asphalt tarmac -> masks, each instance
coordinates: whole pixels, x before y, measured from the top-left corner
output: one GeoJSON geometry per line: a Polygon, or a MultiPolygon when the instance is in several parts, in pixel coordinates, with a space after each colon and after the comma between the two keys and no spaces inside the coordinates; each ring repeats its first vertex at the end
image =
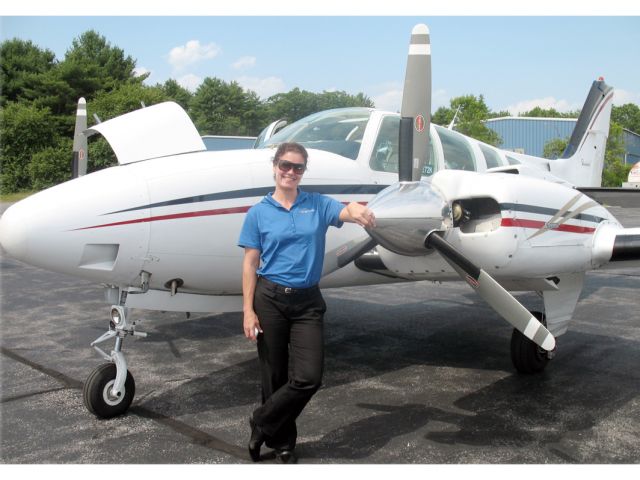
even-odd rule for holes
{"type": "MultiPolygon", "coordinates": [[[[558,338],[558,354],[541,375],[525,376],[517,374],[511,364],[509,345],[511,328],[464,284],[423,282],[323,291],[329,308],[326,317],[326,360],[324,384],[299,419],[298,459],[303,464],[640,464],[640,269],[600,271],[588,274],[569,332],[558,338]]],[[[127,415],[108,420],[97,419],[82,406],[82,383],[101,360],[89,345],[107,329],[108,311],[101,287],[80,280],[28,266],[0,252],[1,280],[1,462],[5,464],[248,464],[248,417],[261,397],[256,347],[241,334],[242,314],[192,315],[135,310],[133,315],[148,338],[124,340],[124,351],[136,383],[136,396],[127,415]]],[[[627,226],[640,226],[640,208],[612,208],[613,213],[627,226]]],[[[516,295],[527,307],[541,306],[536,294],[516,295]]],[[[265,463],[273,462],[273,455],[263,447],[265,463]]]]}

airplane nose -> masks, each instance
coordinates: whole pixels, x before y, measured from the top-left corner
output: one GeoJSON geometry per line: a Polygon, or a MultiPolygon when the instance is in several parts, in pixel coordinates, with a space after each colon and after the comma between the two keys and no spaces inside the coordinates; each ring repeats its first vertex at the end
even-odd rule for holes
{"type": "Polygon", "coordinates": [[[28,248],[27,242],[28,234],[28,224],[20,214],[21,207],[20,202],[11,206],[4,212],[0,218],[0,244],[5,251],[14,258],[21,260],[26,257],[28,248]]]}

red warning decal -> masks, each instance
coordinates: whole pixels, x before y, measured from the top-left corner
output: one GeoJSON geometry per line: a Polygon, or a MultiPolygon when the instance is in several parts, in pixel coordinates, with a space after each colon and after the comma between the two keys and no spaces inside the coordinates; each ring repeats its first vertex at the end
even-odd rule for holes
{"type": "Polygon", "coordinates": [[[424,116],[420,114],[415,117],[415,123],[414,121],[415,128],[417,132],[421,132],[424,130],[425,126],[425,121],[424,116]]]}

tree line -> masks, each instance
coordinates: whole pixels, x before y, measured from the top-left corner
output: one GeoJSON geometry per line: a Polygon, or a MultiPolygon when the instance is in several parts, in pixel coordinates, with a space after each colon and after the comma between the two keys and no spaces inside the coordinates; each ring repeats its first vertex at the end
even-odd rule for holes
{"type": "MultiPolygon", "coordinates": [[[[280,93],[263,100],[253,91],[243,89],[237,82],[228,82],[208,76],[193,93],[171,80],[152,86],[142,84],[149,75],[135,75],[136,60],[95,31],[90,30],[75,38],[61,61],[55,58],[55,54],[28,41],[15,38],[0,43],[0,135],[1,149],[0,193],[40,190],[69,179],[71,175],[71,152],[77,100],[81,97],[87,99],[89,125],[95,116],[104,120],[138,109],[143,102],[147,106],[169,100],[175,101],[186,110],[201,135],[242,135],[255,136],[274,119],[285,118],[292,122],[312,113],[331,108],[358,106],[375,107],[373,101],[362,93],[352,95],[342,91],[314,93],[295,88],[286,93],[280,93]]],[[[506,112],[491,112],[481,96],[469,95],[452,99],[449,108],[441,108],[433,114],[433,122],[447,125],[460,106],[455,130],[497,146],[502,140],[482,123],[486,119],[509,114],[506,112]]],[[[605,178],[607,182],[618,182],[625,170],[621,160],[622,127],[640,133],[640,110],[636,105],[628,104],[614,109],[607,153],[607,170],[616,173],[605,178]]],[[[117,164],[115,156],[103,137],[89,141],[89,172],[117,164]]],[[[567,116],[552,110],[534,109],[525,116],[567,116]]],[[[548,155],[554,155],[559,146],[555,145],[548,155]]]]}

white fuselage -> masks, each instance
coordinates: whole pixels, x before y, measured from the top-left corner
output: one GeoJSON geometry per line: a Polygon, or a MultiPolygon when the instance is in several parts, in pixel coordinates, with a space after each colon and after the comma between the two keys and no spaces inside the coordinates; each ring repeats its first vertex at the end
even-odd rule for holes
{"type": "MultiPolygon", "coordinates": [[[[0,222],[0,242],[12,256],[33,265],[125,289],[140,286],[142,272],[149,273],[149,289],[167,291],[172,280],[181,279],[181,292],[212,295],[241,294],[241,262],[244,251],[236,245],[246,210],[273,189],[272,148],[250,150],[186,153],[126,163],[81,177],[35,194],[7,209],[0,222]]],[[[462,135],[431,125],[432,158],[430,170],[424,180],[438,189],[450,206],[455,200],[479,204],[479,217],[463,227],[448,229],[447,240],[511,288],[533,288],[528,280],[542,279],[559,273],[586,271],[609,260],[595,257],[592,249],[595,232],[605,224],[620,225],[604,208],[596,204],[560,225],[553,225],[531,237],[573,200],[571,211],[591,201],[545,168],[524,158],[518,168],[509,166],[506,152],[483,145],[462,135]],[[442,136],[446,136],[450,153],[453,144],[466,148],[466,171],[454,170],[442,136]],[[487,172],[486,149],[491,148],[510,173],[487,172]],[[490,203],[494,211],[482,212],[490,203]]],[[[309,166],[300,187],[328,194],[342,202],[369,202],[378,192],[397,181],[397,158],[387,126],[397,119],[397,114],[372,110],[367,113],[359,130],[350,128],[345,144],[360,147],[353,160],[324,150],[309,149],[309,166]],[[357,143],[353,141],[354,131],[360,136],[357,143]]],[[[379,257],[386,269],[385,275],[363,271],[352,264],[323,277],[322,287],[379,283],[404,280],[453,280],[459,277],[441,257],[431,252],[417,256],[401,256],[378,246],[379,257]]],[[[329,228],[326,247],[328,253],[363,235],[362,228],[348,223],[342,229],[329,228]]],[[[133,125],[118,129],[119,141],[131,142],[126,136],[133,125]]]]}

